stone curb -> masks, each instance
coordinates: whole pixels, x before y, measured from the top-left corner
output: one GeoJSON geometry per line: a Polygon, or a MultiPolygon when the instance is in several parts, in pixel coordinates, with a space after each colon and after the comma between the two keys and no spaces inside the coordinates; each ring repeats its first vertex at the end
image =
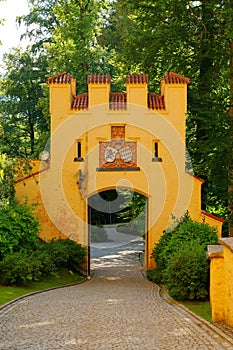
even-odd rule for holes
{"type": "Polygon", "coordinates": [[[159,289],[158,296],[166,302],[171,305],[175,305],[184,311],[189,314],[207,327],[209,328],[222,338],[233,346],[233,339],[224,332],[217,327],[193,312],[172,298],[164,288],[162,288],[157,284],[147,279],[146,273],[145,269],[141,271],[143,278],[152,283],[157,285],[159,289]]]}
{"type": "Polygon", "coordinates": [[[93,277],[95,273],[95,272],[93,269],[88,277],[87,277],[82,281],[75,283],[65,285],[57,286],[42,290],[40,290],[33,292],[25,294],[4,304],[0,306],[0,313],[6,309],[11,307],[17,304],[22,301],[22,300],[30,297],[34,295],[41,294],[50,291],[63,288],[70,287],[84,283],[90,281],[93,277]]]}
{"type": "Polygon", "coordinates": [[[161,298],[162,299],[166,301],[169,304],[178,306],[178,307],[188,313],[193,317],[216,333],[222,338],[233,346],[233,339],[224,332],[217,327],[193,312],[187,308],[183,305],[178,302],[171,297],[170,296],[165,289],[159,287],[159,294],[161,298]]]}
{"type": "Polygon", "coordinates": [[[48,288],[49,289],[40,290],[33,292],[25,294],[4,304],[0,306],[0,312],[17,304],[23,300],[24,299],[26,299],[34,295],[45,293],[53,290],[60,289],[77,285],[87,282],[92,278],[90,277],[76,283],[69,284],[65,285],[62,285],[54,287],[48,288]]]}
{"type": "Polygon", "coordinates": [[[48,288],[49,289],[40,290],[26,294],[23,295],[4,304],[0,306],[0,312],[17,304],[22,301],[22,300],[30,297],[34,295],[41,294],[50,291],[63,288],[70,287],[84,283],[90,281],[93,277],[96,271],[92,270],[89,276],[82,281],[75,283],[64,285],[48,288]]]}

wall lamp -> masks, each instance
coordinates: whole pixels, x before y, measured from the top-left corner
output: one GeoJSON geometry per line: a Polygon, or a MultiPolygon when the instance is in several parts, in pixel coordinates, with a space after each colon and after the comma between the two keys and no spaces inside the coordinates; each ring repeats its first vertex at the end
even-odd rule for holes
{"type": "Polygon", "coordinates": [[[77,182],[79,190],[80,189],[82,188],[82,182],[84,181],[85,177],[83,174],[81,169],[79,170],[78,171],[78,181],[77,182]]]}

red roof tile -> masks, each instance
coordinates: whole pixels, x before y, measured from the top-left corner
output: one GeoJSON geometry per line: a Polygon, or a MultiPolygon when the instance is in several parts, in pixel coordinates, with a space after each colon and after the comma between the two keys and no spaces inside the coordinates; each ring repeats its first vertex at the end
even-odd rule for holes
{"type": "Polygon", "coordinates": [[[76,96],[74,96],[72,101],[71,108],[71,109],[80,110],[87,109],[88,107],[88,93],[83,93],[85,94],[80,94],[76,96]]]}
{"type": "Polygon", "coordinates": [[[15,181],[16,184],[23,182],[28,179],[36,176],[50,169],[49,165],[45,167],[46,168],[41,169],[38,171],[24,177],[15,181]]]}
{"type": "Polygon", "coordinates": [[[123,92],[112,92],[114,93],[110,93],[109,106],[111,110],[119,110],[126,109],[127,107],[127,94],[123,92]]]}
{"type": "Polygon", "coordinates": [[[213,214],[207,212],[203,210],[201,210],[201,214],[202,214],[215,220],[219,221],[223,223],[225,222],[225,220],[213,214]]]}
{"type": "Polygon", "coordinates": [[[97,83],[102,84],[110,84],[111,82],[111,76],[108,74],[91,74],[93,75],[88,75],[88,80],[87,78],[88,83],[99,84],[97,83]]]}
{"type": "Polygon", "coordinates": [[[143,73],[141,74],[128,74],[126,78],[126,83],[129,84],[147,84],[148,82],[148,75],[143,73]]]}
{"type": "Polygon", "coordinates": [[[206,183],[204,182],[206,181],[201,178],[195,175],[188,171],[186,173],[199,181],[203,183],[206,183]]]}
{"type": "Polygon", "coordinates": [[[165,109],[164,96],[158,95],[160,94],[152,93],[148,93],[148,108],[150,109],[163,110],[165,109]]]}
{"type": "Polygon", "coordinates": [[[190,79],[176,73],[172,72],[169,72],[165,74],[164,79],[165,83],[170,84],[190,84],[190,79]]]}
{"type": "Polygon", "coordinates": [[[68,74],[70,73],[62,72],[64,73],[58,74],[56,75],[47,79],[46,82],[48,84],[56,83],[59,84],[64,84],[71,83],[72,79],[72,75],[68,74]]]}

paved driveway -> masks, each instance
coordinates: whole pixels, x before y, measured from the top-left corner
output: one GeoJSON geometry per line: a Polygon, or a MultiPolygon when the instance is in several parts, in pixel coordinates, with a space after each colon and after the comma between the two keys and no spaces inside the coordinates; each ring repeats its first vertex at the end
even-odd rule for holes
{"type": "Polygon", "coordinates": [[[111,350],[119,349],[124,350],[128,349],[135,350],[214,350],[233,349],[233,339],[231,344],[215,331],[215,327],[211,328],[176,305],[171,305],[161,298],[158,287],[143,278],[142,273],[142,267],[138,259],[138,253],[132,248],[131,252],[128,245],[127,252],[122,246],[117,252],[93,259],[92,266],[95,270],[94,277],[89,281],[75,286],[58,289],[31,296],[20,301],[10,307],[1,310],[0,350],[50,350],[59,349],[72,350],[76,349],[89,350],[111,350]]]}

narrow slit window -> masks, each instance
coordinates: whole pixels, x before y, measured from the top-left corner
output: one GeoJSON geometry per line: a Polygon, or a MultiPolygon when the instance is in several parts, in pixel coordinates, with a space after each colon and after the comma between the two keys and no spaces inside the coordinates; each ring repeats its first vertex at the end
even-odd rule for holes
{"type": "Polygon", "coordinates": [[[76,147],[75,153],[76,155],[74,159],[75,162],[82,162],[84,161],[83,154],[82,141],[76,141],[76,144],[75,149],[76,147]]]}
{"type": "Polygon", "coordinates": [[[153,142],[153,155],[152,162],[162,162],[162,159],[159,154],[159,142],[153,142]]]}
{"type": "Polygon", "coordinates": [[[158,142],[155,142],[154,145],[154,157],[157,158],[159,157],[158,152],[158,142]]]}
{"type": "Polygon", "coordinates": [[[82,146],[80,141],[78,141],[77,144],[77,157],[80,158],[82,157],[82,146]]]}

